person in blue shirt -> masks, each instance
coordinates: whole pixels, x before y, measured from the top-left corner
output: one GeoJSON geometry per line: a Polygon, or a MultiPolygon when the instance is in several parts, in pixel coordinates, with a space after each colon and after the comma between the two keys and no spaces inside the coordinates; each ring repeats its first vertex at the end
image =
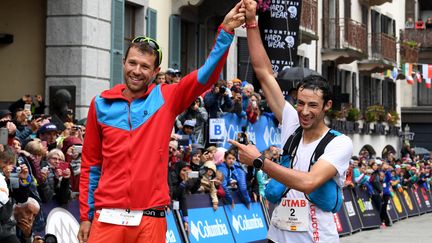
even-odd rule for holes
{"type": "Polygon", "coordinates": [[[391,192],[390,187],[391,189],[392,173],[391,175],[392,167],[390,166],[384,162],[382,166],[382,170],[380,173],[380,181],[382,181],[383,192],[381,209],[380,212],[380,216],[382,224],[386,226],[390,226],[390,221],[389,217],[387,213],[387,206],[389,201],[391,197],[391,192]]]}
{"type": "Polygon", "coordinates": [[[235,203],[231,195],[230,190],[239,190],[241,199],[246,206],[250,209],[250,204],[251,200],[247,188],[246,177],[246,173],[238,162],[236,162],[236,154],[234,150],[228,150],[224,156],[224,162],[217,166],[217,170],[221,172],[224,176],[224,180],[222,182],[222,186],[226,194],[225,198],[233,209],[235,204],[235,203]]]}

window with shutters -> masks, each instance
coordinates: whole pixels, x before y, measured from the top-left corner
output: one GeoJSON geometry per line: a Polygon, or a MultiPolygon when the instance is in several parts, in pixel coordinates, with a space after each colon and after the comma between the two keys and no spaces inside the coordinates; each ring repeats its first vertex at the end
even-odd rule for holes
{"type": "Polygon", "coordinates": [[[396,110],[396,86],[393,80],[388,78],[386,78],[386,79],[382,81],[382,91],[383,105],[386,111],[392,111],[396,110]]]}

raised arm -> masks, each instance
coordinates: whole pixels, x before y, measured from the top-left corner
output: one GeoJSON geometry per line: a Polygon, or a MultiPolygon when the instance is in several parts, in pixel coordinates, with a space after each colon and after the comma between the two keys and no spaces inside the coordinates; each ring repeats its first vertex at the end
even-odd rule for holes
{"type": "Polygon", "coordinates": [[[272,67],[263,45],[255,17],[256,13],[256,7],[257,3],[253,0],[243,0],[246,10],[246,15],[247,37],[250,57],[254,70],[262,88],[267,101],[270,108],[280,122],[282,122],[282,114],[285,102],[282,92],[273,74],[272,67]]]}

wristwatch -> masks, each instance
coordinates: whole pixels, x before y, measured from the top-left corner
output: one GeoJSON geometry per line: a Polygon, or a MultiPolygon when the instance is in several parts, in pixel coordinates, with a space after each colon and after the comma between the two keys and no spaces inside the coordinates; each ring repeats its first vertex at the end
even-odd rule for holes
{"type": "Polygon", "coordinates": [[[265,154],[261,154],[261,156],[257,157],[259,158],[254,159],[253,164],[254,168],[258,169],[262,169],[264,165],[265,158],[265,154]]]}

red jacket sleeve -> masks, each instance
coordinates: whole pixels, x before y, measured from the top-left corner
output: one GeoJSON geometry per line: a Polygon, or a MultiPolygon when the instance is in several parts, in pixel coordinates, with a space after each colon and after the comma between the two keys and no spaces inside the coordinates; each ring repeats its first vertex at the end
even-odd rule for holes
{"type": "Polygon", "coordinates": [[[94,215],[94,191],[96,190],[100,177],[102,161],[102,152],[101,129],[98,123],[95,104],[95,99],[93,99],[91,103],[87,118],[85,139],[83,144],[80,185],[80,194],[79,198],[80,204],[80,221],[92,220],[94,215]]]}

